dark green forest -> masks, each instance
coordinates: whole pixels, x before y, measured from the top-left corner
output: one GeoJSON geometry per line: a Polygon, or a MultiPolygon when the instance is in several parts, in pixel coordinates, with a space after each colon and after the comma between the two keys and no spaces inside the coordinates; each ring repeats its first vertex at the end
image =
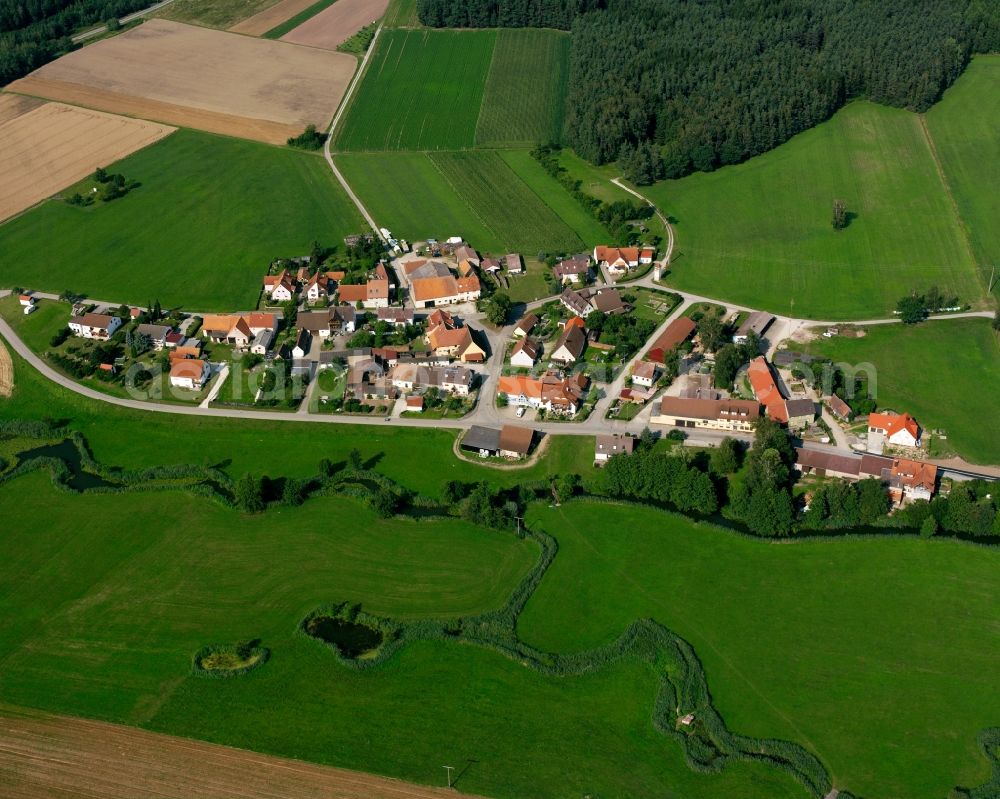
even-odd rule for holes
{"type": "Polygon", "coordinates": [[[1000,49],[1000,3],[995,0],[418,0],[419,17],[426,25],[451,27],[540,26],[573,31],[564,141],[595,164],[621,159],[625,174],[640,183],[739,162],[770,149],[826,119],[851,98],[863,98],[920,112],[931,106],[962,72],[971,54],[1000,49]]]}
{"type": "Polygon", "coordinates": [[[151,5],[154,0],[0,0],[0,86],[16,79],[72,49],[71,35],[83,27],[118,18],[151,5]]]}

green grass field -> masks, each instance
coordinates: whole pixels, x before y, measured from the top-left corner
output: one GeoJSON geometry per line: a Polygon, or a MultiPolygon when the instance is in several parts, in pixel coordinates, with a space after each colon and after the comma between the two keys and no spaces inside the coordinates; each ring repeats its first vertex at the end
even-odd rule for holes
{"type": "Polygon", "coordinates": [[[487,74],[496,38],[496,31],[411,31],[390,29],[383,32],[339,130],[336,145],[339,150],[412,150],[455,149],[472,146],[487,74]]]}
{"type": "Polygon", "coordinates": [[[985,290],[940,176],[916,114],[857,101],[836,114],[830,121],[800,135],[775,150],[740,165],[660,183],[644,190],[668,216],[675,217],[679,248],[668,283],[677,288],[798,317],[817,319],[862,319],[889,315],[899,298],[913,289],[924,290],[933,284],[969,303],[981,302],[985,290]],[[855,216],[846,230],[834,231],[831,225],[832,200],[842,198],[855,216]]]}
{"type": "Polygon", "coordinates": [[[573,251],[590,248],[607,235],[601,226],[582,210],[563,188],[523,152],[464,151],[420,153],[346,153],[337,156],[337,161],[351,185],[379,224],[390,228],[395,235],[411,240],[461,235],[482,251],[493,252],[519,251],[533,256],[540,252],[573,251]]]}
{"type": "Polygon", "coordinates": [[[18,285],[58,293],[67,288],[103,300],[144,304],[159,297],[164,306],[184,305],[195,310],[231,310],[255,306],[260,289],[260,278],[274,257],[308,254],[313,239],[342,246],[343,235],[363,229],[364,223],[321,158],[285,149],[182,129],[164,140],[117,163],[113,169],[143,184],[122,199],[84,209],[53,200],[0,226],[0,286],[18,285]]]}
{"type": "Polygon", "coordinates": [[[989,278],[990,266],[1000,263],[1000,233],[997,226],[996,186],[1000,178],[1000,142],[996,135],[1000,120],[1000,56],[980,56],[973,59],[963,75],[945,94],[942,100],[926,114],[926,121],[950,189],[966,227],[985,283],[989,278]]]}
{"type": "Polygon", "coordinates": [[[852,538],[775,544],[741,537],[649,509],[579,502],[556,509],[534,505],[527,523],[555,535],[561,546],[556,560],[523,614],[518,627],[524,640],[550,651],[579,651],[614,639],[633,618],[653,617],[692,643],[704,665],[715,702],[731,728],[748,734],[786,738],[812,749],[830,769],[836,786],[860,796],[942,799],[954,785],[978,786],[990,772],[975,743],[979,731],[1000,721],[1000,697],[990,683],[1000,664],[1000,631],[995,622],[1000,600],[997,551],[952,541],[909,538],[852,538]]]}
{"type": "Polygon", "coordinates": [[[490,147],[528,147],[539,142],[558,142],[561,137],[568,71],[570,35],[544,30],[520,29],[503,29],[498,32],[475,135],[475,145],[490,147]]]}
{"type": "Polygon", "coordinates": [[[876,399],[878,406],[912,413],[925,429],[944,429],[951,447],[971,462],[1000,464],[1000,387],[1000,344],[987,319],[961,319],[948,321],[929,321],[917,326],[890,325],[868,327],[866,337],[855,339],[841,338],[817,339],[809,345],[809,352],[852,364],[870,363],[876,367],[877,383],[876,399]]]}

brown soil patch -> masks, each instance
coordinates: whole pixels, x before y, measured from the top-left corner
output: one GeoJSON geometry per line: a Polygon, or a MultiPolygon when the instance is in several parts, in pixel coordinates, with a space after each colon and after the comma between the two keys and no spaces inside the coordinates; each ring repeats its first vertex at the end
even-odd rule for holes
{"type": "Polygon", "coordinates": [[[34,799],[38,797],[97,797],[119,799],[156,796],[165,799],[435,799],[461,799],[466,795],[442,788],[431,788],[358,772],[327,767],[100,722],[46,715],[35,711],[4,711],[0,718],[0,793],[8,799],[34,799]]]}
{"type": "Polygon", "coordinates": [[[357,61],[350,55],[255,38],[154,18],[127,32],[74,51],[11,84],[11,90],[91,105],[108,111],[149,116],[163,121],[279,143],[311,122],[322,128],[328,123],[354,73],[357,61]]]}
{"type": "Polygon", "coordinates": [[[228,28],[231,32],[254,36],[260,36],[313,5],[317,0],[281,0],[278,3],[228,28]]]}
{"type": "Polygon", "coordinates": [[[6,93],[0,93],[0,126],[44,103],[44,101],[35,98],[6,93]]]}
{"type": "Polygon", "coordinates": [[[385,13],[389,0],[337,0],[333,4],[282,37],[281,41],[288,42],[333,50],[365,26],[378,19],[385,13]]]}
{"type": "Polygon", "coordinates": [[[14,383],[13,366],[10,355],[4,344],[0,341],[0,397],[10,397],[13,392],[14,383]]]}
{"type": "Polygon", "coordinates": [[[168,135],[174,128],[159,124],[56,103],[44,103],[0,125],[0,221],[26,209],[92,173],[97,166],[108,165],[168,135]]]}

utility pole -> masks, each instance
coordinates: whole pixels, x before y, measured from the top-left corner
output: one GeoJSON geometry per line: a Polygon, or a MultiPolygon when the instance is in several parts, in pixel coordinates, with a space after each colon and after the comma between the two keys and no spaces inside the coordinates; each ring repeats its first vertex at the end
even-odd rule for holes
{"type": "Polygon", "coordinates": [[[446,770],[447,776],[447,785],[450,789],[452,786],[452,772],[455,768],[452,766],[446,766],[448,765],[442,767],[446,770]]]}
{"type": "Polygon", "coordinates": [[[520,538],[521,532],[521,522],[523,521],[523,517],[519,517],[515,516],[515,518],[517,522],[517,533],[520,538]]]}

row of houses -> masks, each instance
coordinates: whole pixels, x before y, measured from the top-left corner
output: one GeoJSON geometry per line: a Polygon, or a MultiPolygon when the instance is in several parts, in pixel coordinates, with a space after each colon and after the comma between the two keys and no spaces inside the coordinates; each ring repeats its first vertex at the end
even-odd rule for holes
{"type": "Polygon", "coordinates": [[[878,479],[888,487],[890,498],[897,504],[918,499],[930,500],[934,495],[936,489],[938,470],[934,464],[903,458],[893,458],[871,454],[856,456],[844,455],[800,448],[795,449],[795,467],[800,473],[839,478],[853,481],[871,478],[878,479]]]}
{"type": "Polygon", "coordinates": [[[345,271],[331,271],[310,273],[304,266],[294,275],[286,268],[277,274],[264,276],[262,285],[264,293],[271,302],[280,303],[293,300],[299,292],[311,303],[325,301],[336,294],[341,303],[360,304],[365,308],[374,309],[388,307],[392,291],[388,271],[384,263],[380,262],[364,284],[344,284],[345,271]]]}
{"type": "Polygon", "coordinates": [[[593,250],[593,259],[598,266],[607,269],[613,276],[620,276],[643,265],[647,265],[653,262],[656,249],[650,246],[632,247],[614,247],[599,245],[593,250]]]}

